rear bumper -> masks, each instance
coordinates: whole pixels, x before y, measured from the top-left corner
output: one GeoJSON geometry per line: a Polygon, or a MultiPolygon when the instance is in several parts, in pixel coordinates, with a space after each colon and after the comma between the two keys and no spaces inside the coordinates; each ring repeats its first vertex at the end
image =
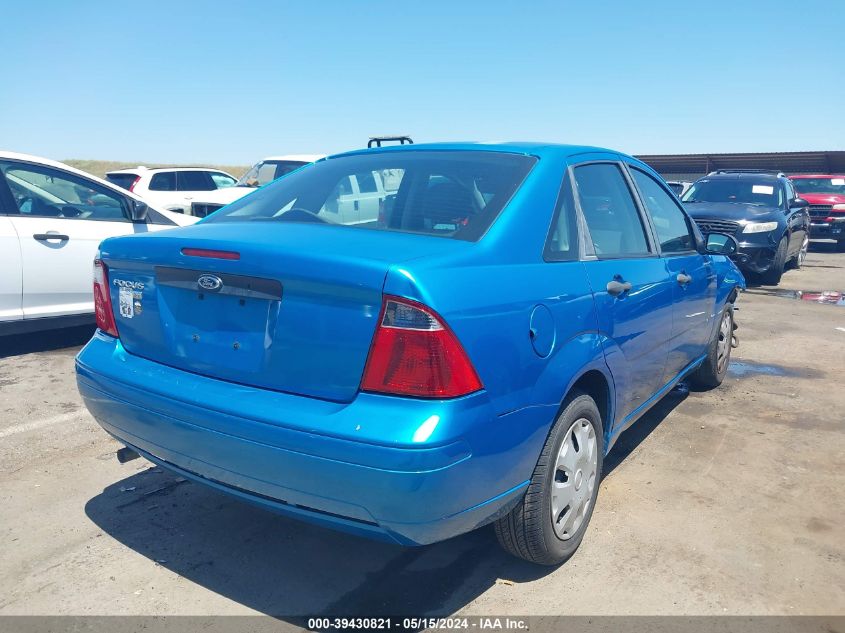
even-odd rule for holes
{"type": "Polygon", "coordinates": [[[484,393],[452,401],[431,402],[362,394],[351,403],[339,404],[248,387],[192,374],[128,354],[116,340],[98,333],[77,357],[77,384],[87,407],[106,431],[153,461],[193,479],[278,512],[345,531],[410,545],[433,543],[473,529],[508,511],[524,492],[554,411],[532,406],[498,418],[492,415],[484,393]],[[395,431],[380,443],[367,431],[374,428],[395,431]],[[367,441],[348,438],[356,429],[367,441]],[[337,434],[326,433],[327,428],[337,429],[337,434]]]}

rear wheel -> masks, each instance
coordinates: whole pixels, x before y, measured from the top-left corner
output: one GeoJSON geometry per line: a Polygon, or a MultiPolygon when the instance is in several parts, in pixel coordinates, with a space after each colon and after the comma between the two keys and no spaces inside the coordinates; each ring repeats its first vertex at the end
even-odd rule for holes
{"type": "Polygon", "coordinates": [[[496,535],[503,548],[515,556],[543,565],[557,565],[568,559],[580,545],[592,514],[600,483],[603,460],[603,426],[595,401],[585,393],[574,393],[554,425],[544,446],[525,495],[513,510],[494,524],[496,535]]]}
{"type": "Polygon", "coordinates": [[[762,274],[762,280],[765,285],[777,285],[780,281],[784,271],[788,245],[788,239],[785,235],[779,243],[771,266],[766,272],[762,274]]]}
{"type": "Polygon", "coordinates": [[[708,355],[696,371],[690,377],[692,384],[699,389],[711,389],[720,385],[723,381],[729,366],[732,347],[733,329],[733,305],[728,303],[723,310],[718,328],[708,347],[708,355]]]}

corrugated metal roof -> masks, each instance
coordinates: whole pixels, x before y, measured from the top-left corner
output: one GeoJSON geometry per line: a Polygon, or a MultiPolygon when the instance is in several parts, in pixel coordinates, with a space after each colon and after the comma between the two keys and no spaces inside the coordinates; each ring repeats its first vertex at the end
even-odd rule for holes
{"type": "Polygon", "coordinates": [[[845,151],[805,151],[801,152],[734,153],[680,154],[641,155],[637,157],[667,178],[691,180],[717,169],[742,168],[755,168],[777,170],[787,173],[830,173],[845,174],[845,151]]]}

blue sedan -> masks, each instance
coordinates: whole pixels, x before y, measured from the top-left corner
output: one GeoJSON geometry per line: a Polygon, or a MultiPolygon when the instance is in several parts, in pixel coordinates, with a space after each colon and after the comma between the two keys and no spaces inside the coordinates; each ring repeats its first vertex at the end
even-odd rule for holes
{"type": "Polygon", "coordinates": [[[598,494],[603,459],[618,437],[683,378],[709,389],[723,382],[732,349],[734,303],[745,282],[728,257],[737,246],[732,237],[712,233],[705,242],[666,183],[646,165],[629,156],[600,148],[522,143],[415,145],[349,152],[306,166],[221,209],[194,226],[103,241],[93,270],[98,331],[76,359],[78,385],[87,407],[103,428],[127,447],[122,455],[140,455],[187,478],[279,512],[325,526],[408,545],[430,544],[493,522],[501,544],[513,554],[540,564],[558,564],[570,557],[584,537],[598,494]]]}

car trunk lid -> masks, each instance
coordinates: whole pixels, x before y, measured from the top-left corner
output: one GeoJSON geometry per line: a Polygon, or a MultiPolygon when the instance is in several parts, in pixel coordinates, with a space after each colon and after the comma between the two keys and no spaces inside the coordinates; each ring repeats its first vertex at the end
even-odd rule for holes
{"type": "Polygon", "coordinates": [[[188,371],[237,383],[344,402],[356,395],[382,303],[382,289],[388,269],[396,263],[450,249],[466,247],[465,243],[429,237],[294,223],[230,223],[205,225],[103,242],[100,255],[109,268],[110,291],[120,338],[127,352],[188,371]],[[221,251],[238,255],[194,256],[192,251],[221,251]]]}

